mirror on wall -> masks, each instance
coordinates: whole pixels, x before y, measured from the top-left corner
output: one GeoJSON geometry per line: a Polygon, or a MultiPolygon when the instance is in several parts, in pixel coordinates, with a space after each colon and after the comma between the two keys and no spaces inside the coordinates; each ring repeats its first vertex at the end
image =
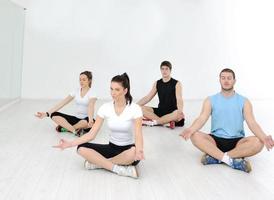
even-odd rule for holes
{"type": "Polygon", "coordinates": [[[15,100],[20,98],[21,94],[21,84],[23,48],[24,28],[25,10],[17,5],[8,0],[1,0],[0,3],[0,108],[5,105],[9,104],[15,100]]]}

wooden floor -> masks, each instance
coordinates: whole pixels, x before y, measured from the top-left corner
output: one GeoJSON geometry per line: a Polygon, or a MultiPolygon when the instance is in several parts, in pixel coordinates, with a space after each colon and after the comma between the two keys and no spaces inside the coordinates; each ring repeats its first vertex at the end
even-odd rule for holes
{"type": "MultiPolygon", "coordinates": [[[[106,199],[110,200],[139,199],[153,200],[202,199],[214,200],[227,199],[274,199],[274,152],[262,151],[259,155],[249,158],[252,164],[253,171],[249,174],[234,170],[224,165],[204,166],[200,163],[201,152],[194,148],[190,142],[185,142],[178,136],[183,128],[170,129],[162,127],[143,127],[145,146],[145,154],[146,160],[139,164],[138,169],[140,176],[138,180],[119,176],[104,170],[96,170],[88,171],[83,168],[83,159],[77,155],[74,148],[61,151],[50,147],[58,142],[59,138],[74,139],[71,135],[63,133],[59,135],[55,131],[55,126],[49,119],[41,120],[34,118],[35,111],[45,110],[52,106],[56,101],[43,101],[23,100],[0,113],[0,200],[7,200],[13,199],[20,200],[48,200],[57,199],[72,200],[91,199],[100,200],[106,199]]],[[[269,101],[260,101],[253,105],[258,120],[264,129],[270,133],[274,133],[274,103],[269,101]]],[[[191,122],[200,111],[202,101],[185,101],[185,111],[187,118],[187,127],[191,122]]],[[[94,142],[107,142],[109,132],[105,125],[94,142]]],[[[203,131],[209,131],[210,124],[208,122],[203,131]]],[[[68,106],[67,113],[72,110],[74,106],[68,106]]],[[[103,102],[98,102],[97,107],[103,102]]]]}

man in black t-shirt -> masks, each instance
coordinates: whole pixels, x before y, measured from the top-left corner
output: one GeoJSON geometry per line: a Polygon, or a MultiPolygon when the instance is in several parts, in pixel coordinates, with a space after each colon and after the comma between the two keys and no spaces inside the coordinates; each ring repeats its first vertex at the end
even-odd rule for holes
{"type": "Polygon", "coordinates": [[[153,126],[156,125],[166,125],[173,129],[176,126],[183,126],[184,124],[183,104],[182,93],[182,86],[180,82],[176,80],[171,77],[171,72],[172,66],[169,61],[163,61],[160,66],[161,73],[163,77],[154,83],[152,89],[147,95],[137,102],[142,108],[143,114],[144,116],[143,125],[153,126]],[[156,94],[158,94],[159,102],[158,107],[156,108],[145,106],[148,102],[150,102],[156,94]]]}

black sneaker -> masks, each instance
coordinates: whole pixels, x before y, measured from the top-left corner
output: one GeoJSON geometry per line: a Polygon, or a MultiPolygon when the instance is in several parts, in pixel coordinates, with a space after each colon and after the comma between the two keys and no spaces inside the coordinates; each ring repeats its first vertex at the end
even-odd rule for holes
{"type": "Polygon", "coordinates": [[[61,132],[61,128],[62,128],[59,124],[56,128],[57,133],[58,132],[61,132]]]}
{"type": "Polygon", "coordinates": [[[76,132],[75,136],[80,137],[85,134],[83,129],[78,129],[76,132]]]}

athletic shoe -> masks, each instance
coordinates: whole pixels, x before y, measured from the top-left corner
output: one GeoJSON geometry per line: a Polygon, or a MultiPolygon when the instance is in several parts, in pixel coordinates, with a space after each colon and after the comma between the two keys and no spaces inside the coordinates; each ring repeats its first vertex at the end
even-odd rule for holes
{"type": "Polygon", "coordinates": [[[175,128],[175,121],[171,121],[170,123],[170,127],[168,128],[173,129],[175,128]]]}
{"type": "Polygon", "coordinates": [[[135,166],[129,165],[131,166],[117,166],[117,170],[116,173],[121,176],[126,176],[131,177],[137,179],[138,177],[138,175],[137,170],[135,166]]]}
{"type": "Polygon", "coordinates": [[[91,163],[86,160],[85,159],[84,164],[85,169],[90,170],[98,169],[102,169],[103,168],[99,166],[91,163]]]}
{"type": "Polygon", "coordinates": [[[56,130],[57,132],[61,132],[61,128],[62,128],[59,124],[57,127],[56,125],[56,130]]]}
{"type": "Polygon", "coordinates": [[[248,173],[252,170],[251,167],[251,166],[250,162],[249,162],[242,158],[235,158],[231,159],[231,161],[230,166],[234,169],[240,170],[248,173]]]}
{"type": "Polygon", "coordinates": [[[153,120],[145,118],[142,120],[142,125],[145,126],[150,126],[151,127],[155,125],[155,122],[154,124],[153,120]]]}
{"type": "Polygon", "coordinates": [[[75,136],[80,137],[85,134],[84,130],[82,129],[78,129],[75,134],[75,136]]]}
{"type": "Polygon", "coordinates": [[[61,132],[69,132],[67,129],[62,127],[61,130],[61,132]]]}
{"type": "Polygon", "coordinates": [[[59,132],[68,132],[68,130],[67,129],[62,127],[59,125],[56,127],[56,131],[59,132]]]}
{"type": "Polygon", "coordinates": [[[217,164],[221,164],[222,162],[215,158],[207,154],[204,154],[201,159],[201,163],[204,165],[217,164]]]}
{"type": "Polygon", "coordinates": [[[163,125],[163,126],[167,127],[171,129],[174,129],[175,127],[175,121],[172,121],[168,123],[163,125]]]}

